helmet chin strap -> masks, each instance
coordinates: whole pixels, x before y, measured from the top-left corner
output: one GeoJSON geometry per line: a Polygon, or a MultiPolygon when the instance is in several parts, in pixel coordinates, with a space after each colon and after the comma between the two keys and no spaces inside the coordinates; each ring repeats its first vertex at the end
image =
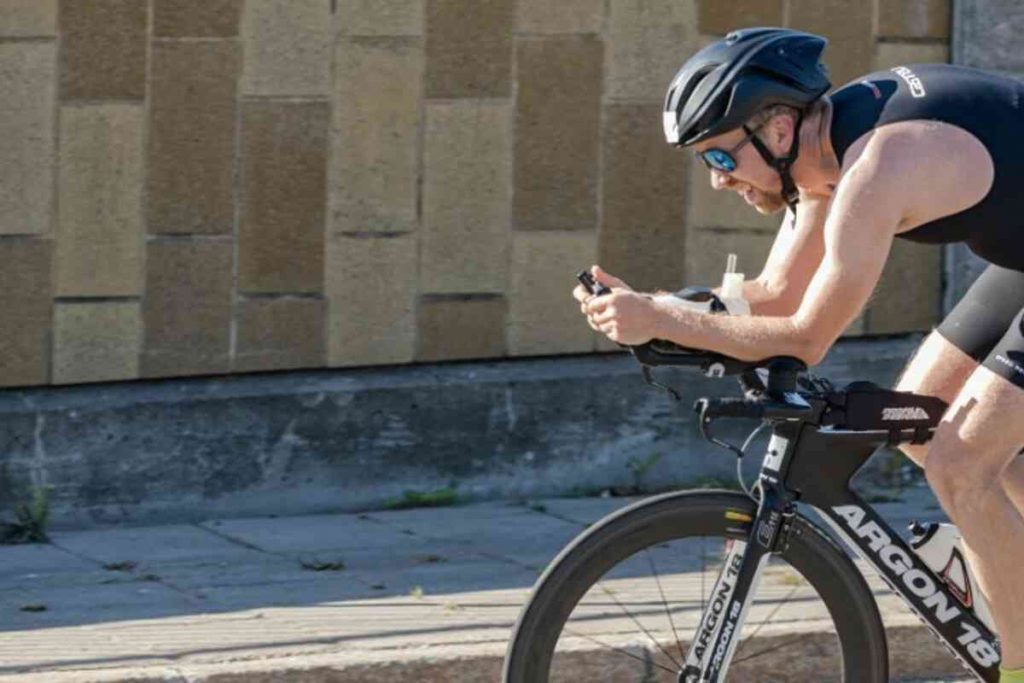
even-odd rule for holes
{"type": "Polygon", "coordinates": [[[775,157],[763,142],[756,135],[751,137],[751,142],[767,164],[777,171],[782,183],[782,197],[790,209],[795,214],[797,204],[799,200],[799,191],[791,175],[791,169],[797,158],[799,151],[799,138],[800,128],[803,116],[802,110],[798,114],[793,137],[787,156],[783,157],[775,157]]]}

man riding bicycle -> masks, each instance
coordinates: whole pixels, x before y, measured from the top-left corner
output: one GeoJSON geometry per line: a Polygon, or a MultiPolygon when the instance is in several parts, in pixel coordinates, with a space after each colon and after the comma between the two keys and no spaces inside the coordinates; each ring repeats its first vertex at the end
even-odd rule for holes
{"type": "Polygon", "coordinates": [[[1003,681],[1024,681],[1024,457],[1024,190],[1024,83],[1004,76],[951,65],[903,66],[865,76],[826,96],[830,84],[820,58],[827,41],[820,37],[791,30],[758,28],[737,31],[699,51],[682,66],[668,89],[663,124],[669,144],[692,148],[709,170],[712,187],[736,191],[761,214],[787,211],[761,276],[742,285],[751,316],[725,316],[698,312],[681,300],[634,292],[626,283],[595,266],[591,274],[613,292],[594,298],[581,286],[573,292],[591,326],[620,344],[635,345],[657,338],[746,360],[789,355],[816,365],[865,305],[879,279],[894,237],[932,243],[964,242],[990,265],[943,323],[925,340],[906,368],[896,389],[940,397],[950,405],[930,444],[900,447],[924,469],[929,483],[973,552],[971,562],[985,589],[1001,639],[1003,681]]]}

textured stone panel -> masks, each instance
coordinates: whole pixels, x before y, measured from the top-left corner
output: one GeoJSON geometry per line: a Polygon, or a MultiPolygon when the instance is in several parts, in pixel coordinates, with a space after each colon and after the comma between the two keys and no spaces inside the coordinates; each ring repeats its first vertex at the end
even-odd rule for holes
{"type": "Polygon", "coordinates": [[[112,104],[99,106],[64,107],[61,112],[58,233],[55,276],[56,296],[128,296],[142,294],[144,230],[142,208],[143,148],[143,107],[130,104],[112,104]]]}
{"type": "Polygon", "coordinates": [[[140,304],[136,302],[74,302],[55,304],[54,324],[53,383],[64,384],[132,379],[139,377],[139,362],[141,349],[142,327],[140,304]]]}
{"type": "Polygon", "coordinates": [[[902,239],[896,239],[881,279],[866,309],[867,331],[873,334],[883,334],[914,331],[928,331],[938,322],[941,304],[941,248],[931,245],[916,244],[902,239]]]}
{"type": "Polygon", "coordinates": [[[417,243],[415,236],[383,237],[355,237],[334,234],[328,238],[326,274],[326,293],[328,297],[328,362],[330,366],[364,365],[386,363],[401,363],[413,360],[416,334],[415,308],[417,243]]]}
{"type": "Polygon", "coordinates": [[[970,287],[986,268],[989,264],[971,251],[965,243],[944,246],[944,261],[943,268],[945,283],[943,297],[943,313],[947,315],[966,293],[970,287]]]}
{"type": "Polygon", "coordinates": [[[695,3],[675,0],[619,0],[609,3],[610,12],[606,28],[605,93],[608,98],[653,101],[662,102],[667,87],[679,67],[698,47],[696,32],[697,19],[695,3]]]}
{"type": "Polygon", "coordinates": [[[262,101],[250,101],[242,105],[242,150],[243,182],[241,216],[239,231],[239,289],[248,292],[322,292],[325,222],[325,200],[327,137],[329,112],[327,103],[293,103],[262,101]]]}
{"type": "Polygon", "coordinates": [[[599,249],[599,263],[607,270],[624,279],[637,289],[648,290],[657,288],[676,289],[682,286],[686,235],[685,179],[693,161],[664,143],[660,130],[652,124],[660,116],[661,108],[656,104],[609,106],[605,111],[602,139],[604,172],[602,180],[602,220],[599,249]]]}
{"type": "Polygon", "coordinates": [[[904,65],[922,63],[944,63],[949,62],[949,46],[942,44],[896,43],[879,43],[876,48],[873,70],[879,70],[888,69],[898,65],[904,65]]]}
{"type": "Polygon", "coordinates": [[[689,285],[710,286],[716,287],[720,285],[729,253],[737,254],[737,271],[745,274],[745,279],[754,279],[761,273],[774,240],[774,234],[757,232],[746,229],[691,229],[688,234],[686,249],[685,283],[689,285]]]}
{"type": "Polygon", "coordinates": [[[969,66],[1004,71],[1024,77],[1024,50],[1020,49],[1021,28],[1024,24],[1024,4],[1016,0],[972,0],[972,2],[960,2],[955,4],[957,41],[959,54],[955,56],[955,62],[969,66]]]}
{"type": "Polygon", "coordinates": [[[505,355],[507,301],[502,297],[472,298],[467,297],[455,298],[446,297],[421,299],[419,306],[419,339],[416,359],[420,361],[432,361],[477,358],[497,358],[505,355]]]}
{"type": "Polygon", "coordinates": [[[320,299],[294,298],[276,298],[272,299],[255,299],[239,302],[237,306],[237,345],[233,365],[235,371],[251,371],[322,367],[325,363],[325,302],[320,299]]]}
{"type": "Polygon", "coordinates": [[[148,377],[223,373],[229,370],[229,343],[231,320],[232,255],[233,247],[229,240],[188,240],[178,239],[150,241],[147,250],[146,294],[143,311],[145,330],[145,343],[142,361],[142,374],[148,377]]]}
{"type": "Polygon", "coordinates": [[[514,17],[514,0],[426,0],[426,96],[431,98],[488,97],[505,97],[511,94],[512,36],[514,17]]]}
{"type": "Polygon", "coordinates": [[[158,43],[153,46],[150,116],[147,223],[150,234],[171,233],[228,234],[232,232],[234,206],[236,87],[240,66],[240,55],[236,43],[224,41],[207,42],[158,43]]]}
{"type": "Polygon", "coordinates": [[[878,35],[882,37],[901,37],[947,39],[950,33],[951,15],[951,0],[878,0],[878,35]]]}
{"type": "Polygon", "coordinates": [[[49,232],[53,218],[54,173],[54,82],[56,78],[56,50],[54,44],[9,43],[0,45],[0,117],[0,234],[35,234],[49,232]]]}
{"type": "Polygon", "coordinates": [[[243,7],[243,0],[204,0],[200,3],[193,0],[154,0],[154,35],[160,37],[233,37],[238,35],[240,19],[243,7]]]}
{"type": "Polygon", "coordinates": [[[854,337],[858,336],[862,336],[867,333],[866,322],[866,316],[863,311],[847,328],[843,333],[843,336],[850,336],[854,337]]]}
{"type": "Polygon", "coordinates": [[[330,64],[331,4],[323,0],[246,0],[242,23],[243,50],[245,57],[241,92],[247,95],[327,95],[330,88],[330,64]]]}
{"type": "Polygon", "coordinates": [[[829,68],[832,85],[837,88],[870,71],[874,49],[873,26],[873,4],[869,2],[849,2],[845,0],[790,0],[789,22],[792,28],[827,36],[829,43],[824,54],[824,59],[829,68]]]}
{"type": "Polygon", "coordinates": [[[578,304],[571,295],[577,283],[574,274],[593,265],[597,255],[596,232],[552,233],[516,233],[513,238],[512,275],[509,297],[509,317],[508,342],[510,355],[527,355],[589,351],[595,348],[596,337],[580,312],[578,304]]]}
{"type": "Polygon", "coordinates": [[[428,293],[503,292],[507,282],[510,209],[512,114],[510,105],[466,100],[427,105],[424,149],[423,210],[423,236],[420,256],[421,290],[428,293]]]}
{"type": "Polygon", "coordinates": [[[357,36],[422,36],[424,32],[424,8],[426,0],[339,0],[338,4],[336,24],[340,35],[357,36]]]}
{"type": "Polygon", "coordinates": [[[417,221],[418,165],[417,144],[421,113],[423,51],[421,38],[396,38],[365,40],[341,39],[336,46],[335,80],[332,105],[331,198],[333,231],[360,232],[372,231],[395,232],[414,230],[417,221]]]}
{"type": "Polygon", "coordinates": [[[783,0],[698,0],[699,24],[699,32],[706,34],[723,35],[735,29],[762,26],[781,26],[783,22],[783,0]]]}
{"type": "Polygon", "coordinates": [[[34,385],[47,383],[48,375],[51,316],[51,241],[30,239],[1,239],[0,244],[0,263],[5,264],[0,270],[0,320],[5,321],[0,327],[0,386],[34,385]]]}
{"type": "Polygon", "coordinates": [[[753,228],[764,230],[774,230],[782,223],[784,212],[766,216],[759,213],[740,196],[733,191],[727,190],[714,190],[711,185],[709,173],[703,163],[694,160],[688,149],[682,154],[688,157],[686,161],[689,165],[689,178],[678,177],[679,184],[689,183],[688,219],[687,224],[690,228],[733,227],[753,228]]]}
{"type": "Polygon", "coordinates": [[[5,0],[0,6],[0,36],[7,37],[35,37],[40,36],[51,37],[56,35],[57,15],[57,0],[5,0]]]}
{"type": "Polygon", "coordinates": [[[142,99],[145,95],[147,31],[147,3],[140,0],[60,0],[59,20],[61,45],[60,90],[62,99],[142,99]]]}
{"type": "Polygon", "coordinates": [[[518,0],[516,30],[521,33],[540,34],[589,33],[601,33],[604,18],[604,0],[561,0],[554,2],[547,0],[518,0]]]}
{"type": "Polygon", "coordinates": [[[588,36],[521,40],[518,47],[518,84],[514,178],[514,225],[517,229],[540,230],[590,230],[596,227],[596,211],[601,83],[601,42],[588,36]]]}

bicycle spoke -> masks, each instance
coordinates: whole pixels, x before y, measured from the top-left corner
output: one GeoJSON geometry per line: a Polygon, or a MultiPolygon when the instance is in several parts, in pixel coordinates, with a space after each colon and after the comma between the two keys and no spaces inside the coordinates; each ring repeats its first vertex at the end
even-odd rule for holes
{"type": "MultiPolygon", "coordinates": [[[[638,660],[646,665],[650,660],[644,658],[617,647],[605,643],[591,636],[576,632],[568,628],[564,628],[564,633],[585,639],[595,643],[620,654],[638,660]]],[[[674,670],[652,661],[650,663],[654,666],[665,671],[673,674],[677,674],[679,670],[674,670]]]]}
{"type": "Polygon", "coordinates": [[[783,648],[789,645],[800,641],[807,637],[802,634],[793,638],[772,646],[766,648],[741,659],[735,660],[731,663],[734,665],[754,658],[783,648]]]}
{"type": "Polygon", "coordinates": [[[659,591],[665,610],[667,616],[678,648],[682,657],[682,648],[678,634],[674,622],[671,615],[671,611],[661,584],[659,575],[656,569],[653,558],[649,548],[647,550],[647,557],[659,591]]]}
{"type": "Polygon", "coordinates": [[[640,622],[633,614],[626,609],[614,594],[605,587],[602,583],[597,584],[645,634],[651,641],[676,667],[680,667],[679,664],[640,622]]]}
{"type": "MultiPolygon", "coordinates": [[[[777,604],[767,617],[760,622],[752,634],[741,642],[735,656],[739,657],[748,642],[752,641],[767,622],[768,623],[774,616],[792,597],[801,586],[797,585],[792,589],[782,601],[777,604]]],[[[743,661],[742,659],[737,661],[743,661]]]]}

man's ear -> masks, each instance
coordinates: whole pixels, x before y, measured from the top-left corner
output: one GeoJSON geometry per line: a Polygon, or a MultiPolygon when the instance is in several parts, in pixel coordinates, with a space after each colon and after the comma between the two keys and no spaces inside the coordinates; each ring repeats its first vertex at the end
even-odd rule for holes
{"type": "Polygon", "coordinates": [[[778,114],[772,118],[767,127],[771,136],[771,141],[775,147],[779,150],[778,154],[785,155],[789,149],[792,137],[795,133],[795,119],[788,114],[778,114]]]}

